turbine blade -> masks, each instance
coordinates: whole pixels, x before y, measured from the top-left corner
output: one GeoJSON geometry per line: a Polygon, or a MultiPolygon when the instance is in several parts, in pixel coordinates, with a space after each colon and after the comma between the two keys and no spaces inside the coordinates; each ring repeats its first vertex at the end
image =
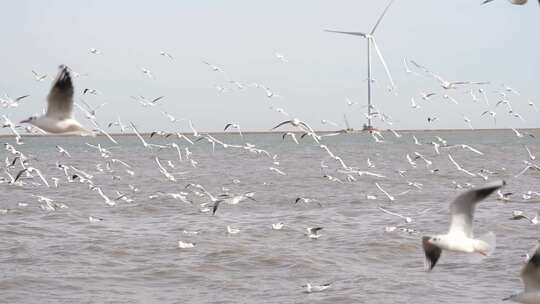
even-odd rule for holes
{"type": "Polygon", "coordinates": [[[385,15],[388,10],[392,4],[395,0],[390,0],[389,4],[387,6],[377,21],[370,34],[373,35],[375,31],[385,15]]]}
{"type": "Polygon", "coordinates": [[[395,88],[396,87],[394,82],[387,65],[379,49],[375,39],[372,35],[371,38],[373,42],[374,47],[379,58],[384,67],[386,73],[393,88],[395,88]]]}
{"type": "Polygon", "coordinates": [[[350,32],[342,31],[328,30],[324,30],[327,32],[338,33],[352,35],[364,37],[366,37],[366,34],[361,32],[350,32]]]}

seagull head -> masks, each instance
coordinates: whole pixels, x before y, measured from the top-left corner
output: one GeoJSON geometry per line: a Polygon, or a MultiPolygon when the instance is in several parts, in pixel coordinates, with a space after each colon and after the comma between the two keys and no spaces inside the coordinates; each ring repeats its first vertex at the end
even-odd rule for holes
{"type": "Polygon", "coordinates": [[[429,243],[438,247],[440,247],[440,246],[443,241],[443,239],[438,235],[434,236],[430,236],[428,240],[427,240],[429,243]]]}

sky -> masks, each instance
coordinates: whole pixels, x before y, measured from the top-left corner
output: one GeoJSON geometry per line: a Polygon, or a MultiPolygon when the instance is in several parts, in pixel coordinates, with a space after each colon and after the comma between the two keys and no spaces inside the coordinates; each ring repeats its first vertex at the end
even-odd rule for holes
{"type": "MultiPolygon", "coordinates": [[[[187,122],[171,123],[161,112],[166,111],[179,119],[191,119],[196,128],[202,131],[219,131],[228,123],[238,123],[243,130],[267,131],[286,118],[277,107],[321,130],[343,128],[343,113],[347,116],[352,127],[360,128],[365,121],[367,86],[366,40],[360,37],[327,33],[322,30],[370,31],[388,1],[362,0],[325,1],[321,0],[269,1],[238,0],[222,1],[66,1],[20,1],[5,1],[0,6],[4,12],[0,32],[3,42],[0,51],[0,99],[5,93],[12,97],[30,94],[17,108],[0,109],[0,113],[17,122],[42,111],[58,65],[65,64],[81,75],[75,79],[76,103],[82,99],[93,106],[108,103],[97,111],[97,121],[104,125],[120,116],[124,123],[132,121],[142,130],[190,131],[187,122]],[[165,96],[156,107],[143,107],[130,96],[142,95],[149,99],[165,96]],[[264,89],[254,87],[253,82],[265,86],[280,97],[268,98],[264,89]],[[49,75],[42,83],[34,80],[31,70],[49,75]],[[99,95],[82,95],[84,88],[98,89],[99,95]],[[203,60],[218,66],[225,72],[214,72],[203,60]],[[150,69],[155,79],[147,78],[140,68],[150,69]],[[174,56],[173,61],[159,54],[164,50],[174,56]],[[241,82],[246,88],[239,90],[230,80],[241,82]],[[321,123],[322,119],[338,123],[339,127],[321,123]],[[288,62],[279,61],[276,52],[284,55],[288,62]],[[101,54],[90,54],[90,48],[98,49],[101,54]],[[359,104],[347,105],[345,97],[359,104]],[[228,88],[221,93],[215,86],[228,88]]],[[[538,28],[540,21],[540,7],[534,1],[523,6],[512,5],[504,0],[497,0],[484,6],[473,0],[434,1],[430,0],[396,0],[374,35],[396,82],[396,90],[390,93],[386,88],[389,83],[380,62],[373,56],[374,104],[378,111],[390,116],[392,124],[374,120],[378,128],[419,129],[467,128],[462,115],[469,117],[474,128],[511,128],[540,127],[540,114],[527,104],[531,100],[540,106],[540,72],[538,28]],[[406,73],[403,58],[411,59],[448,80],[489,81],[487,86],[465,86],[455,90],[443,90],[435,79],[406,73]],[[514,113],[519,113],[523,120],[510,115],[504,105],[494,106],[499,99],[496,90],[504,90],[504,83],[520,93],[506,92],[514,113]],[[422,100],[419,92],[436,92],[429,102],[422,100]],[[482,112],[487,110],[497,111],[496,122],[482,112]],[[477,88],[486,90],[490,106],[485,103],[477,88]],[[411,96],[421,105],[420,109],[411,108],[411,96]],[[443,98],[446,93],[458,101],[457,105],[443,98]],[[472,89],[480,100],[474,102],[468,90],[472,89]],[[427,117],[438,117],[435,122],[427,123],[427,117]]],[[[74,114],[85,125],[91,125],[77,109],[74,114]]]]}

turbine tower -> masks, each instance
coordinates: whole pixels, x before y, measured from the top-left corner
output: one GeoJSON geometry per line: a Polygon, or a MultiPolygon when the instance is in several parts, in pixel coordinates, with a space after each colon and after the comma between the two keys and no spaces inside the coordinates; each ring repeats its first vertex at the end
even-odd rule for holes
{"type": "Polygon", "coordinates": [[[388,10],[392,4],[396,0],[390,0],[389,4],[386,7],[380,16],[370,33],[356,32],[351,32],[331,30],[326,30],[324,31],[335,33],[345,34],[363,37],[366,38],[367,44],[367,63],[368,85],[368,122],[367,129],[372,131],[371,117],[372,119],[371,112],[372,108],[371,101],[372,82],[371,73],[371,49],[372,44],[384,68],[393,89],[396,88],[391,75],[386,63],[378,47],[375,39],[374,34],[377,28],[388,10]]]}

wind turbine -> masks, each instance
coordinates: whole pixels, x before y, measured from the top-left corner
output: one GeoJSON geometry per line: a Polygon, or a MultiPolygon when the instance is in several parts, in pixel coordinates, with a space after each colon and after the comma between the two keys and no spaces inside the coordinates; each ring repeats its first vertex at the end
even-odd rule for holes
{"type": "Polygon", "coordinates": [[[363,37],[367,39],[367,58],[368,88],[368,121],[367,130],[372,130],[371,117],[371,112],[372,108],[371,101],[371,87],[372,83],[371,72],[371,46],[373,46],[383,66],[393,89],[396,88],[391,75],[386,63],[378,47],[375,39],[374,34],[377,28],[388,10],[392,4],[396,0],[390,0],[389,4],[386,7],[380,16],[370,33],[356,32],[351,32],[331,30],[326,30],[324,31],[335,33],[345,34],[363,37]]]}

